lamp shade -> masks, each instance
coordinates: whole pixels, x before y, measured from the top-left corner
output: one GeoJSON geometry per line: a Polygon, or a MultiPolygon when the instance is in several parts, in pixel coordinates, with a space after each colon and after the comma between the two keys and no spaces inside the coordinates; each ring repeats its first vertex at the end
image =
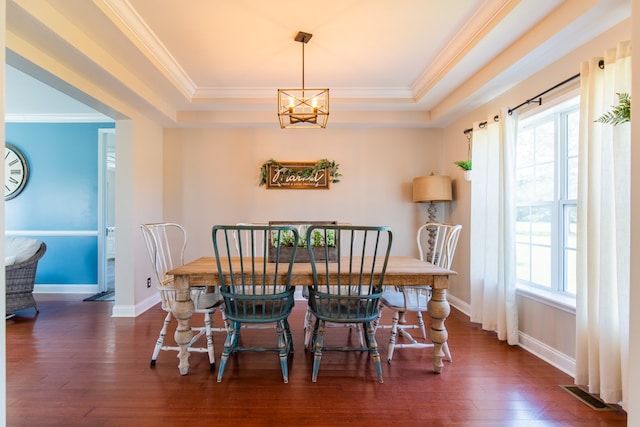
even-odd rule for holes
{"type": "Polygon", "coordinates": [[[448,201],[452,200],[452,192],[451,179],[449,176],[433,175],[414,178],[413,182],[413,202],[431,202],[448,201]]]}

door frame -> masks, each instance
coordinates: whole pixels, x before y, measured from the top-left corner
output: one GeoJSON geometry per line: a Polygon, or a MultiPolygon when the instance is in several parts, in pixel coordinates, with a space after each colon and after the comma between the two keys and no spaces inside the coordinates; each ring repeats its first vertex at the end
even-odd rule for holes
{"type": "MultiPolygon", "coordinates": [[[[97,212],[98,216],[97,220],[98,226],[98,291],[103,292],[108,290],[107,234],[107,210],[110,208],[107,188],[108,170],[107,164],[110,160],[109,153],[109,141],[113,138],[115,144],[115,128],[103,128],[98,130],[98,207],[97,212]]],[[[115,154],[115,146],[112,153],[115,154]]]]}

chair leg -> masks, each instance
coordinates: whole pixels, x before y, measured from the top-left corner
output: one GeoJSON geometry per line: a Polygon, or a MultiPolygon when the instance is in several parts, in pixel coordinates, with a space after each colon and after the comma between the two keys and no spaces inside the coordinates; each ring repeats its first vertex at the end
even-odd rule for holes
{"type": "Polygon", "coordinates": [[[217,379],[217,382],[221,382],[228,358],[236,346],[238,341],[238,337],[241,325],[232,321],[231,329],[225,341],[224,348],[221,356],[220,361],[217,379]]]}
{"type": "Polygon", "coordinates": [[[311,337],[313,333],[313,315],[308,307],[305,314],[304,325],[304,346],[305,350],[308,349],[311,343],[311,337]]]}
{"type": "Polygon", "coordinates": [[[163,346],[164,338],[167,332],[168,326],[171,320],[172,316],[171,312],[168,312],[164,320],[163,327],[162,327],[153,352],[150,364],[152,367],[156,365],[156,361],[162,346],[163,346]]]}
{"type": "MultiPolygon", "coordinates": [[[[364,334],[363,334],[361,330],[359,325],[355,325],[358,329],[360,336],[360,345],[362,349],[368,349],[370,345],[368,333],[367,335],[366,330],[364,334]],[[363,340],[363,336],[364,335],[364,343],[363,340]]],[[[371,325],[374,329],[374,334],[376,329],[376,328],[373,321],[372,323],[371,321],[371,325]]],[[[364,330],[364,327],[361,329],[364,330]]]]}
{"type": "Polygon", "coordinates": [[[423,320],[422,313],[419,311],[417,311],[416,314],[418,322],[418,325],[421,330],[423,339],[426,340],[427,338],[424,321],[423,320]]]}
{"type": "Polygon", "coordinates": [[[214,345],[213,341],[212,320],[212,315],[209,313],[204,313],[205,323],[205,332],[207,344],[207,350],[210,363],[210,370],[215,372],[215,366],[214,345]]]}
{"type": "Polygon", "coordinates": [[[288,319],[284,319],[283,321],[284,329],[286,336],[287,352],[293,354],[294,352],[294,347],[293,340],[288,319]]]}
{"type": "Polygon", "coordinates": [[[355,327],[357,331],[359,340],[360,347],[363,348],[366,346],[368,347],[368,340],[366,344],[365,344],[365,341],[363,339],[363,332],[359,324],[356,324],[352,327],[355,327]]]}
{"type": "Polygon", "coordinates": [[[314,360],[312,374],[312,382],[317,382],[317,378],[321,360],[322,355],[323,341],[323,337],[325,326],[325,321],[317,319],[315,325],[313,334],[314,354],[314,360]]]}
{"type": "Polygon", "coordinates": [[[388,348],[388,357],[387,359],[388,363],[391,363],[394,351],[397,335],[399,318],[400,314],[399,311],[395,311],[392,320],[392,326],[391,330],[389,343],[388,348]]]}
{"type": "Polygon", "coordinates": [[[373,322],[372,323],[374,327],[374,330],[377,331],[379,325],[380,325],[382,314],[382,312],[384,305],[381,300],[379,303],[378,310],[378,315],[377,319],[373,322]]]}
{"type": "Polygon", "coordinates": [[[452,357],[450,352],[449,347],[447,342],[445,342],[442,347],[442,349],[445,355],[445,358],[450,362],[452,362],[452,357]]]}
{"type": "Polygon", "coordinates": [[[228,318],[227,318],[225,310],[224,305],[220,305],[219,309],[224,326],[226,329],[227,333],[231,333],[232,329],[232,325],[228,318]]]}
{"type": "Polygon", "coordinates": [[[370,321],[363,324],[363,327],[366,331],[368,338],[369,348],[369,352],[373,359],[379,383],[384,383],[383,378],[382,371],[381,360],[377,345],[377,342],[375,338],[375,331],[373,326],[370,321]]]}
{"type": "Polygon", "coordinates": [[[407,323],[406,318],[406,312],[402,311],[400,316],[399,319],[399,323],[401,324],[405,324],[407,323]]]}
{"type": "Polygon", "coordinates": [[[281,368],[284,383],[288,383],[288,348],[290,344],[290,341],[287,337],[287,332],[284,332],[289,328],[285,325],[285,321],[278,321],[276,324],[276,329],[278,337],[278,345],[281,368]]]}

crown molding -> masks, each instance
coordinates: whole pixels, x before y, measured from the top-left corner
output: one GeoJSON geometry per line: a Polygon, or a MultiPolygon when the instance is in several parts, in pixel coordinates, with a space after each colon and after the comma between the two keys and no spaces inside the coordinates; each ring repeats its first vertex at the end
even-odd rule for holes
{"type": "MultiPolygon", "coordinates": [[[[275,99],[278,88],[252,87],[204,87],[196,89],[192,101],[198,103],[215,100],[219,103],[221,99],[235,100],[260,99],[266,99],[271,100],[275,99]]],[[[331,100],[335,101],[359,99],[370,100],[389,100],[400,99],[413,102],[415,100],[412,89],[408,87],[390,87],[386,88],[368,87],[329,87],[331,94],[331,100]]]]}
{"type": "Polygon", "coordinates": [[[420,100],[451,71],[454,66],[458,63],[487,35],[511,10],[517,6],[520,0],[486,0],[482,4],[461,29],[441,51],[430,65],[415,82],[413,86],[413,95],[416,99],[420,100]]]}
{"type": "Polygon", "coordinates": [[[40,114],[41,113],[31,114],[11,114],[7,113],[5,117],[5,122],[8,123],[114,123],[114,120],[101,114],[93,113],[74,113],[70,114],[64,113],[40,114]]]}
{"type": "Polygon", "coordinates": [[[95,0],[101,9],[132,43],[137,46],[143,53],[173,84],[187,99],[191,100],[197,88],[195,84],[170,53],[127,0],[95,0]]]}

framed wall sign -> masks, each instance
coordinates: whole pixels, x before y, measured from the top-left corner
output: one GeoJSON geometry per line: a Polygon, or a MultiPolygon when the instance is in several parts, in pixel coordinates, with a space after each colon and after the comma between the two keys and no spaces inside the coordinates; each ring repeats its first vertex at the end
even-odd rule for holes
{"type": "Polygon", "coordinates": [[[323,159],[315,163],[307,162],[278,162],[272,159],[263,164],[261,168],[261,176],[260,185],[265,185],[267,189],[329,189],[330,183],[334,182],[339,182],[338,177],[341,175],[337,173],[338,165],[334,162],[323,159]]]}

